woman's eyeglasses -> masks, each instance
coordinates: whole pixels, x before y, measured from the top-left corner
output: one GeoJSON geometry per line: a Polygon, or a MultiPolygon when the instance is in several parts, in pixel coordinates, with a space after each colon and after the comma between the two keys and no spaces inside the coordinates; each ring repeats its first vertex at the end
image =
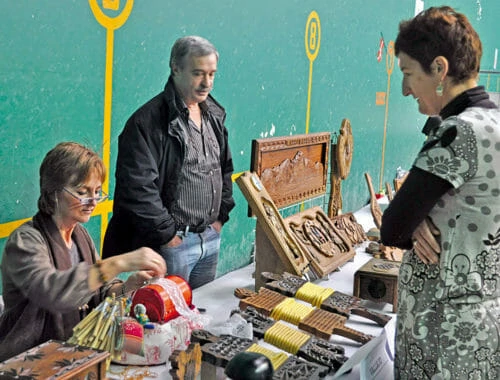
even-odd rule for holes
{"type": "Polygon", "coordinates": [[[108,196],[105,192],[101,190],[99,196],[95,197],[88,197],[84,198],[80,197],[69,190],[65,187],[62,189],[79,201],[81,205],[88,205],[94,203],[92,202],[100,203],[107,199],[109,197],[108,196]]]}

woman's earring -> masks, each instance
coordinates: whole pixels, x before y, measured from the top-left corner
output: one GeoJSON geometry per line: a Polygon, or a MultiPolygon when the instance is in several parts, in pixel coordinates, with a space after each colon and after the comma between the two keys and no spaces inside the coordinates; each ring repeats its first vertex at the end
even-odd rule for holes
{"type": "Polygon", "coordinates": [[[437,96],[441,97],[442,95],[443,97],[443,86],[441,80],[436,88],[436,92],[437,96]]]}

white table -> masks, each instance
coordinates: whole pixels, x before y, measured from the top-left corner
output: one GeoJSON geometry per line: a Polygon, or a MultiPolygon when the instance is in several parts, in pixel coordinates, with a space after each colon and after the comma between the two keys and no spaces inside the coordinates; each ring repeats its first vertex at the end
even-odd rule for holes
{"type": "MultiPolygon", "coordinates": [[[[211,319],[211,324],[220,324],[229,318],[231,311],[238,308],[239,299],[234,296],[234,289],[239,288],[246,288],[254,291],[254,263],[224,275],[210,283],[193,291],[193,303],[196,307],[205,309],[207,314],[211,319]]],[[[373,257],[365,251],[368,241],[356,247],[356,254],[353,260],[345,264],[338,270],[330,274],[328,278],[313,281],[318,285],[351,295],[353,294],[354,273],[373,257]]],[[[381,335],[384,329],[368,319],[354,315],[348,318],[346,326],[377,337],[381,335]]],[[[346,356],[350,357],[359,350],[361,344],[334,334],[329,341],[341,345],[345,348],[346,356]]],[[[366,231],[374,226],[373,220],[368,205],[354,214],[358,222],[363,226],[366,231]]],[[[148,370],[156,374],[156,378],[169,379],[168,369],[169,363],[165,365],[148,367],[148,370]]],[[[367,303],[367,306],[375,311],[387,313],[393,317],[392,326],[395,316],[392,312],[392,305],[384,304],[367,303]]],[[[352,371],[339,377],[343,380],[355,380],[360,379],[360,367],[358,364],[352,371]]],[[[109,374],[109,379],[121,379],[113,375],[124,370],[123,366],[112,365],[109,374]]],[[[393,352],[392,345],[393,336],[392,329],[386,330],[388,343],[393,352]]],[[[223,378],[223,370],[219,369],[217,373],[217,379],[223,378]]],[[[330,375],[325,379],[333,379],[335,375],[330,375]]],[[[154,377],[143,377],[147,379],[154,377]]]]}

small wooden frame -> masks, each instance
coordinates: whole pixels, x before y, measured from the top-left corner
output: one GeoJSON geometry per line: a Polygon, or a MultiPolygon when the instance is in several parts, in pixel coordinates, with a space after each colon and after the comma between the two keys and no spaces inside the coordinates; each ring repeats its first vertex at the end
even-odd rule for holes
{"type": "Polygon", "coordinates": [[[258,175],[275,204],[279,208],[294,204],[326,193],[328,172],[328,165],[330,142],[331,136],[329,132],[322,132],[309,134],[256,139],[252,141],[252,157],[250,170],[258,175]]]}

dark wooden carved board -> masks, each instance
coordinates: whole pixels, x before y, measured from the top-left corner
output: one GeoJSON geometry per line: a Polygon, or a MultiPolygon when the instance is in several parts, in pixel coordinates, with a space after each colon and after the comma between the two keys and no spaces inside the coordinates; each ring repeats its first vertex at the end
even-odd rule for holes
{"type": "Polygon", "coordinates": [[[276,137],[252,140],[251,171],[257,174],[277,207],[280,208],[300,202],[326,193],[327,183],[330,142],[331,136],[329,132],[321,132],[312,134],[276,137]]]}
{"type": "Polygon", "coordinates": [[[25,379],[36,380],[57,379],[61,380],[80,379],[89,379],[102,380],[106,379],[106,361],[110,356],[109,352],[101,350],[97,350],[87,347],[56,340],[49,340],[5,361],[0,363],[0,379],[25,379]]]}

